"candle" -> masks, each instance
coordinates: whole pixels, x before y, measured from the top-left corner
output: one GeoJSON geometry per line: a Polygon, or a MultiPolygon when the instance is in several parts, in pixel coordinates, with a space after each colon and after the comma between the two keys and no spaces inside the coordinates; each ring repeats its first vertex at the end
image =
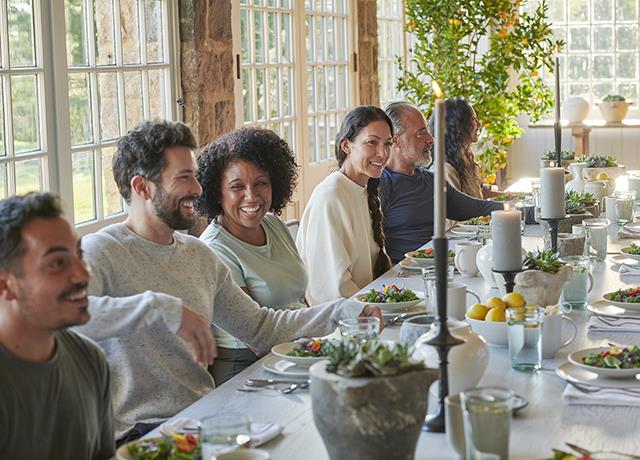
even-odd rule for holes
{"type": "Polygon", "coordinates": [[[541,186],[541,218],[564,218],[565,214],[564,185],[565,187],[564,176],[564,168],[543,168],[540,170],[541,186]]]}
{"type": "Polygon", "coordinates": [[[517,271],[521,269],[522,263],[521,234],[520,230],[521,216],[521,212],[517,210],[512,211],[494,211],[491,213],[492,219],[491,223],[492,245],[492,255],[493,269],[500,271],[517,271]]]}
{"type": "Polygon", "coordinates": [[[435,102],[435,135],[434,164],[434,238],[443,238],[445,234],[446,202],[446,186],[444,170],[445,164],[445,137],[446,133],[445,112],[445,104],[442,98],[443,94],[437,82],[433,81],[432,84],[436,97],[435,102]]]}
{"type": "Polygon", "coordinates": [[[561,166],[561,122],[560,99],[560,86],[559,63],[559,46],[556,47],[555,64],[555,70],[554,74],[555,78],[555,110],[554,133],[555,142],[556,162],[556,166],[561,166]]]}

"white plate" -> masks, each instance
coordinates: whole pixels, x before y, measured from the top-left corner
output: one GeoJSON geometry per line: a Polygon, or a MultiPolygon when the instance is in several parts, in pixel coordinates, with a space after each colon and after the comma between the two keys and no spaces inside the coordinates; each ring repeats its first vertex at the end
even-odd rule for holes
{"type": "MultiPolygon", "coordinates": [[[[414,266],[420,267],[431,267],[435,265],[435,257],[429,258],[423,258],[415,257],[414,255],[418,251],[411,251],[405,254],[406,260],[411,260],[414,266]]],[[[448,257],[448,264],[453,264],[454,261],[454,257],[448,257]]]]}
{"type": "Polygon", "coordinates": [[[383,313],[395,313],[404,312],[408,309],[424,301],[424,294],[418,291],[413,291],[419,299],[408,301],[403,302],[387,303],[383,303],[367,302],[361,299],[367,292],[359,294],[354,297],[354,300],[368,305],[375,306],[379,307],[383,313]]]}
{"type": "Polygon", "coordinates": [[[413,261],[411,259],[407,259],[405,258],[399,262],[399,264],[403,269],[408,270],[420,272],[422,268],[422,267],[418,265],[413,261]]]}
{"type": "Polygon", "coordinates": [[[269,356],[263,361],[262,365],[265,370],[274,374],[293,377],[308,377],[309,373],[309,367],[298,365],[290,361],[284,360],[277,356],[269,356]]]}
{"type": "Polygon", "coordinates": [[[449,232],[454,235],[463,238],[475,237],[476,235],[475,229],[474,231],[465,231],[461,229],[457,228],[452,228],[449,232]]]}
{"type": "Polygon", "coordinates": [[[628,252],[627,251],[631,248],[629,247],[625,247],[620,250],[621,253],[624,257],[636,260],[640,260],[640,254],[632,254],[628,252]]]}
{"type": "Polygon", "coordinates": [[[292,362],[300,366],[308,367],[317,362],[327,358],[320,356],[322,357],[309,357],[289,356],[288,353],[292,351],[297,344],[296,342],[287,342],[285,343],[279,344],[272,347],[271,352],[275,355],[284,360],[292,362]]]}
{"type": "Polygon", "coordinates": [[[640,380],[634,379],[615,379],[603,377],[595,373],[583,369],[569,362],[565,362],[556,369],[556,374],[563,379],[575,382],[599,387],[610,388],[640,389],[640,380]]]}
{"type": "Polygon", "coordinates": [[[416,313],[422,313],[427,314],[426,308],[424,303],[419,303],[404,310],[391,312],[389,311],[382,311],[382,315],[385,321],[389,320],[401,313],[413,314],[416,313]]]}
{"type": "Polygon", "coordinates": [[[474,236],[477,229],[488,229],[490,228],[490,224],[484,225],[474,225],[470,224],[458,223],[457,227],[459,227],[462,231],[469,232],[473,232],[474,236]]]}
{"type": "Polygon", "coordinates": [[[626,310],[640,312],[640,303],[619,302],[611,300],[610,298],[615,292],[611,292],[609,293],[603,294],[602,298],[607,302],[615,306],[626,309],[626,310]]]}
{"type": "Polygon", "coordinates": [[[584,364],[583,363],[583,358],[593,354],[601,353],[609,350],[613,347],[594,347],[573,352],[568,355],[568,360],[576,366],[587,371],[595,373],[603,377],[614,379],[635,379],[636,375],[640,374],[640,368],[626,369],[619,369],[601,368],[584,364]]]}
{"type": "Polygon", "coordinates": [[[599,300],[588,304],[586,308],[597,315],[617,317],[622,316],[633,317],[640,319],[640,312],[629,311],[623,308],[618,307],[613,305],[609,302],[603,300],[599,300]]]}

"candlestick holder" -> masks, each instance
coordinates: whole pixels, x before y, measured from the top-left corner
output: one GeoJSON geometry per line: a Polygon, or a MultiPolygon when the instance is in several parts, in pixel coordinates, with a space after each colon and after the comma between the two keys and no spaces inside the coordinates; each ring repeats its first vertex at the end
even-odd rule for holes
{"type": "Polygon", "coordinates": [[[505,288],[507,293],[512,293],[515,285],[515,276],[519,273],[523,271],[522,269],[514,270],[497,270],[492,268],[492,271],[499,274],[503,276],[505,283],[505,288]]]}
{"type": "Polygon", "coordinates": [[[547,222],[549,226],[549,232],[551,243],[551,249],[553,253],[558,253],[558,236],[559,226],[560,222],[567,218],[569,216],[565,215],[564,217],[560,218],[546,218],[540,217],[539,220],[543,220],[547,222]]]}
{"type": "Polygon", "coordinates": [[[431,432],[445,432],[444,403],[448,393],[448,353],[451,348],[465,342],[451,335],[447,323],[448,251],[448,240],[445,236],[432,239],[434,251],[436,274],[436,307],[437,317],[435,322],[436,332],[435,336],[425,343],[436,348],[439,358],[439,403],[434,415],[427,417],[423,430],[431,432]]]}

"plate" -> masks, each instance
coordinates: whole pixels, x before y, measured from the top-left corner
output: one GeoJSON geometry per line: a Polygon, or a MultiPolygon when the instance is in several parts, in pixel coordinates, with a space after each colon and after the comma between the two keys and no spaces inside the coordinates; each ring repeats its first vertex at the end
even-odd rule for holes
{"type": "MultiPolygon", "coordinates": [[[[421,267],[431,267],[435,265],[435,257],[429,258],[425,258],[415,257],[416,251],[411,251],[405,254],[406,260],[411,260],[414,266],[421,267]]],[[[448,257],[448,264],[453,264],[454,257],[448,257]]]]}
{"type": "Polygon", "coordinates": [[[476,231],[466,231],[458,228],[454,228],[449,231],[453,235],[464,238],[475,237],[476,237],[476,231]]]}
{"type": "Polygon", "coordinates": [[[405,258],[399,262],[399,264],[403,269],[420,272],[423,267],[420,266],[416,264],[413,260],[405,258]]]}
{"type": "Polygon", "coordinates": [[[148,442],[149,441],[158,441],[164,438],[158,437],[154,438],[139,440],[134,440],[120,446],[116,451],[115,459],[120,460],[132,460],[135,458],[129,454],[128,449],[129,446],[142,441],[148,442]]]}
{"type": "Polygon", "coordinates": [[[573,352],[568,355],[569,362],[582,369],[599,375],[600,376],[613,379],[635,379],[636,375],[640,374],[640,368],[624,369],[618,369],[602,368],[583,364],[582,359],[592,354],[595,354],[610,350],[612,347],[595,347],[593,348],[588,348],[573,352]]]}
{"type": "Polygon", "coordinates": [[[462,231],[469,232],[473,232],[474,236],[478,229],[488,229],[490,228],[490,224],[484,225],[476,225],[470,224],[458,223],[457,227],[459,227],[462,231]]]}
{"type": "Polygon", "coordinates": [[[611,292],[602,295],[603,299],[607,302],[614,306],[626,309],[626,310],[640,312],[640,303],[620,302],[615,301],[611,300],[611,296],[615,293],[611,292]]]}
{"type": "Polygon", "coordinates": [[[402,311],[388,312],[390,311],[382,311],[382,315],[385,321],[389,320],[401,313],[406,313],[410,315],[416,313],[420,313],[427,314],[426,308],[423,303],[419,303],[402,311]]]}
{"type": "Polygon", "coordinates": [[[609,316],[616,317],[623,316],[636,318],[640,319],[640,312],[629,311],[623,308],[618,307],[613,305],[609,302],[603,300],[599,300],[588,304],[587,309],[597,315],[604,316],[609,316]]]}
{"type": "Polygon", "coordinates": [[[625,247],[620,250],[621,254],[628,258],[636,260],[640,260],[640,254],[632,254],[628,252],[631,248],[632,247],[625,247]]]}
{"type": "Polygon", "coordinates": [[[634,379],[618,379],[602,377],[595,373],[588,371],[569,362],[565,362],[556,369],[556,374],[563,379],[575,382],[599,387],[608,388],[640,389],[640,380],[634,379]]]}
{"type": "Polygon", "coordinates": [[[313,364],[327,358],[322,356],[318,357],[309,357],[289,356],[288,353],[292,351],[295,346],[297,345],[296,342],[287,342],[276,345],[271,348],[271,352],[276,356],[280,358],[294,363],[300,366],[307,367],[311,366],[313,364]]]}
{"type": "Polygon", "coordinates": [[[513,402],[512,409],[513,413],[516,413],[528,405],[528,400],[524,397],[517,394],[514,394],[513,398],[513,402]]]}
{"type": "Polygon", "coordinates": [[[353,299],[364,304],[375,306],[379,307],[383,313],[398,313],[407,311],[410,308],[424,301],[424,293],[417,291],[412,291],[417,295],[418,299],[403,302],[387,303],[383,303],[367,302],[361,299],[366,295],[366,293],[362,293],[355,296],[353,299]]]}
{"type": "Polygon", "coordinates": [[[274,374],[293,377],[309,377],[309,367],[298,365],[290,361],[284,360],[277,356],[269,356],[263,361],[262,365],[265,370],[274,374]]]}

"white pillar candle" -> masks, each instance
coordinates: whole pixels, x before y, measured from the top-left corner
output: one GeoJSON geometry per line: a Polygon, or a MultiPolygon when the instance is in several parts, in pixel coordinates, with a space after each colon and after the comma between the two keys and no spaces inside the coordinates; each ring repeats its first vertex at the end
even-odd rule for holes
{"type": "Polygon", "coordinates": [[[435,80],[433,86],[436,95],[434,111],[435,110],[435,128],[434,170],[434,238],[443,238],[445,234],[446,204],[446,186],[444,169],[445,167],[445,137],[446,133],[445,112],[445,104],[443,99],[441,99],[442,93],[435,80]]]}
{"type": "Polygon", "coordinates": [[[565,213],[564,168],[543,168],[540,170],[541,186],[541,218],[565,218],[565,213]]]}
{"type": "Polygon", "coordinates": [[[521,238],[520,226],[521,218],[521,214],[519,210],[511,211],[494,211],[491,213],[492,219],[491,223],[492,245],[492,255],[493,269],[501,271],[515,271],[520,270],[522,265],[521,238]]]}

